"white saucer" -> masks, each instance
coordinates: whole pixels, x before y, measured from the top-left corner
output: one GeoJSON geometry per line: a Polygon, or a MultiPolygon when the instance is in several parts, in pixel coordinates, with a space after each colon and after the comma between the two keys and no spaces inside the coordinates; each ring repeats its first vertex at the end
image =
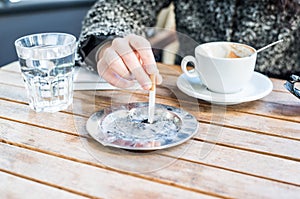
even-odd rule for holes
{"type": "Polygon", "coordinates": [[[239,92],[231,94],[227,94],[217,93],[208,90],[206,86],[202,84],[200,78],[189,78],[184,74],[180,75],[177,80],[177,85],[180,90],[186,94],[193,97],[203,100],[207,101],[213,104],[226,105],[230,105],[237,104],[245,102],[253,101],[264,97],[270,93],[273,89],[273,85],[270,79],[264,75],[257,72],[254,72],[253,76],[249,82],[243,90],[239,92]]]}

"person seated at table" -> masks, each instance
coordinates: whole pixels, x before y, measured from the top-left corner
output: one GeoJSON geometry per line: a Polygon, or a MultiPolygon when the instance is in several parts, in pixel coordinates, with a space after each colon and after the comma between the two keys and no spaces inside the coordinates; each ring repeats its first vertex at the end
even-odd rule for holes
{"type": "Polygon", "coordinates": [[[149,74],[156,74],[158,85],[163,80],[157,68],[151,46],[147,39],[149,27],[155,26],[157,16],[161,9],[167,7],[172,1],[175,7],[176,25],[176,30],[194,42],[190,47],[183,37],[179,38],[181,57],[194,54],[194,48],[201,43],[216,41],[232,41],[247,44],[258,49],[279,39],[284,39],[284,41],[267,50],[259,53],[255,70],[271,77],[286,79],[292,73],[300,73],[300,14],[299,10],[300,4],[299,0],[261,0],[257,1],[229,0],[222,1],[216,0],[196,1],[164,0],[166,1],[154,0],[145,1],[133,0],[99,0],[88,12],[84,20],[79,40],[78,53],[81,64],[86,63],[92,70],[96,70],[106,81],[117,87],[124,88],[133,85],[133,80],[137,80],[144,89],[149,89],[151,85],[149,74]]]}

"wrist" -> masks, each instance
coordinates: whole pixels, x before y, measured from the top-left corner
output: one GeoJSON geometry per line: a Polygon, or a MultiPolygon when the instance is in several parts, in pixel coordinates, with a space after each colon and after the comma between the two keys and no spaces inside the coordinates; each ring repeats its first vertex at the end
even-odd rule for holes
{"type": "Polygon", "coordinates": [[[107,41],[100,46],[98,48],[95,55],[95,61],[98,62],[103,56],[105,49],[106,49],[111,46],[112,42],[112,40],[108,40],[110,41],[107,41]]]}

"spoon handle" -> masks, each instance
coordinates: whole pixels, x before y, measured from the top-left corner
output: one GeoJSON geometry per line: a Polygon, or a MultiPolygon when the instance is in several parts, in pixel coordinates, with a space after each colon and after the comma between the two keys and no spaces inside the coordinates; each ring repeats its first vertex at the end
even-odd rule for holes
{"type": "Polygon", "coordinates": [[[266,49],[267,48],[268,48],[283,41],[283,39],[276,41],[268,45],[261,48],[256,51],[258,53],[266,49]]]}

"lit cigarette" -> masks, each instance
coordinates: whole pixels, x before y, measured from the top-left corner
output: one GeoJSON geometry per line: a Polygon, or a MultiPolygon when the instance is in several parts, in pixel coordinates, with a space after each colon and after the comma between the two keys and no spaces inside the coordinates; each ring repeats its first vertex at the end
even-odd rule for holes
{"type": "Polygon", "coordinates": [[[152,85],[149,91],[149,99],[148,116],[148,123],[152,124],[154,119],[155,105],[156,86],[155,79],[156,78],[154,74],[150,75],[151,80],[152,84],[152,85]]]}

